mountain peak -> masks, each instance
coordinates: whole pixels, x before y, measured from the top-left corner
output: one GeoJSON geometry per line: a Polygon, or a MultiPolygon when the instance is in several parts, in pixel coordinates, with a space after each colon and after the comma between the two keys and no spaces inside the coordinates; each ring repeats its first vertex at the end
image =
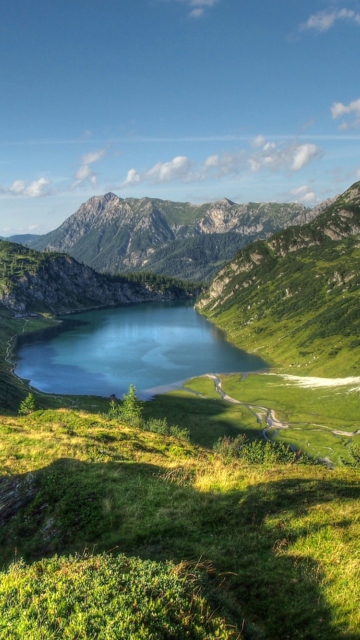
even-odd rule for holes
{"type": "Polygon", "coordinates": [[[103,199],[107,201],[108,201],[115,198],[116,199],[122,199],[118,197],[118,196],[111,192],[107,192],[107,193],[103,195],[103,199]]]}
{"type": "Polygon", "coordinates": [[[233,206],[235,203],[227,198],[225,197],[215,203],[227,206],[233,206]]]}

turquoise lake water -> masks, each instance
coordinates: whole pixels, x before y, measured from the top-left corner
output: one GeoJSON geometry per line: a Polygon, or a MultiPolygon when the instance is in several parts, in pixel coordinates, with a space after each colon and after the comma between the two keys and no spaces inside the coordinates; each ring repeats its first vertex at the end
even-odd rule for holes
{"type": "Polygon", "coordinates": [[[134,384],[140,397],[146,398],[157,393],[179,385],[188,378],[208,373],[224,373],[263,370],[267,365],[260,357],[250,355],[227,342],[224,333],[198,314],[190,302],[170,302],[166,303],[147,303],[125,307],[99,310],[66,316],[62,325],[19,339],[15,358],[17,375],[30,381],[32,386],[44,392],[55,393],[109,396],[114,393],[119,398],[128,388],[130,383],[134,384]]]}

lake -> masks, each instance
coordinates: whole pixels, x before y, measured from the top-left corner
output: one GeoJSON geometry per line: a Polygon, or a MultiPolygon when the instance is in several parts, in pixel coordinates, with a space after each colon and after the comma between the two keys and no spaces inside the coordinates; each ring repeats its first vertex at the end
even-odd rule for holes
{"type": "Polygon", "coordinates": [[[227,341],[224,333],[196,312],[190,301],[164,303],[147,303],[125,307],[97,310],[64,317],[58,326],[33,334],[26,334],[18,339],[15,358],[17,376],[29,380],[33,387],[47,393],[93,395],[109,396],[114,393],[119,398],[128,388],[130,383],[135,384],[139,397],[148,398],[157,393],[180,386],[186,379],[207,373],[224,373],[263,370],[267,365],[262,359],[237,348],[227,341]]]}

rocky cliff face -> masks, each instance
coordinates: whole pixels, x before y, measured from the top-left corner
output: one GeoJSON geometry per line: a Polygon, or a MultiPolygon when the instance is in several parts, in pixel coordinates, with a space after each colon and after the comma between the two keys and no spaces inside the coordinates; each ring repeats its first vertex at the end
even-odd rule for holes
{"type": "MultiPolygon", "coordinates": [[[[180,297],[190,297],[192,293],[175,287],[162,291],[157,286],[144,283],[127,281],[124,278],[120,281],[102,274],[97,273],[89,267],[79,263],[68,255],[50,254],[40,254],[21,247],[21,257],[23,263],[27,251],[31,253],[31,257],[36,254],[41,257],[25,268],[21,268],[23,273],[4,278],[0,284],[0,302],[6,307],[18,312],[31,311],[40,311],[54,313],[64,313],[74,310],[80,310],[103,306],[109,306],[150,301],[160,301],[169,300],[180,297]]],[[[11,243],[1,243],[6,246],[11,243]]]]}
{"type": "MultiPolygon", "coordinates": [[[[240,247],[258,238],[266,239],[273,233],[290,225],[298,225],[310,220],[319,213],[296,203],[258,203],[236,204],[225,198],[219,202],[196,205],[146,198],[139,199],[131,198],[124,200],[111,193],[103,195],[94,197],[85,203],[57,229],[33,241],[30,245],[39,250],[49,249],[59,251],[65,251],[77,259],[102,272],[133,271],[144,269],[151,270],[152,264],[159,263],[158,252],[167,247],[171,250],[172,244],[176,241],[212,234],[238,233],[241,238],[240,247]]],[[[181,266],[173,267],[176,271],[167,274],[179,277],[187,277],[181,270],[181,266]]],[[[184,257],[188,249],[185,241],[184,246],[184,257]]],[[[196,261],[196,255],[189,255],[190,259],[196,261]]]]}

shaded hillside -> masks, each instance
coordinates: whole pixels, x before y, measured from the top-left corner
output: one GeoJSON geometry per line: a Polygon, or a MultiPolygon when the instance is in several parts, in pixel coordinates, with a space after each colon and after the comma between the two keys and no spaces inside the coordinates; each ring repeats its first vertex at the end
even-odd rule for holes
{"type": "Polygon", "coordinates": [[[14,243],[0,241],[0,301],[5,307],[19,312],[36,311],[58,313],[102,306],[109,306],[154,300],[167,300],[194,295],[193,287],[188,283],[185,287],[171,279],[141,276],[134,277],[130,280],[125,277],[114,277],[96,273],[93,269],[78,262],[66,254],[52,253],[41,253],[14,243]]]}
{"type": "Polygon", "coordinates": [[[245,237],[239,233],[234,232],[198,235],[193,237],[176,240],[170,244],[158,249],[146,260],[142,269],[161,274],[182,274],[182,277],[187,279],[211,281],[225,261],[231,260],[238,250],[246,245],[249,241],[249,236],[245,237]]]}
{"type": "Polygon", "coordinates": [[[47,249],[65,252],[101,272],[136,271],[144,269],[181,278],[196,278],[201,280],[211,276],[215,269],[232,257],[230,253],[258,238],[267,238],[273,233],[291,224],[302,224],[318,214],[318,209],[311,210],[297,203],[258,203],[236,204],[224,198],[220,202],[197,205],[146,198],[138,199],[132,198],[122,199],[110,192],[102,196],[92,197],[85,203],[57,229],[30,242],[31,246],[39,250],[47,249]],[[212,251],[208,240],[200,241],[200,237],[221,234],[222,240],[212,243],[217,250],[210,269],[203,255],[212,251]],[[196,243],[189,242],[190,238],[196,238],[196,243]]]}
{"type": "Polygon", "coordinates": [[[260,349],[262,354],[290,366],[305,365],[309,371],[321,371],[328,355],[331,359],[326,365],[328,371],[344,370],[359,371],[360,363],[360,278],[359,274],[360,254],[360,183],[356,183],[311,223],[298,228],[290,228],[274,236],[267,242],[256,242],[239,252],[233,261],[221,270],[211,286],[209,294],[203,297],[197,306],[208,316],[227,330],[236,343],[251,349],[260,349]]]}

